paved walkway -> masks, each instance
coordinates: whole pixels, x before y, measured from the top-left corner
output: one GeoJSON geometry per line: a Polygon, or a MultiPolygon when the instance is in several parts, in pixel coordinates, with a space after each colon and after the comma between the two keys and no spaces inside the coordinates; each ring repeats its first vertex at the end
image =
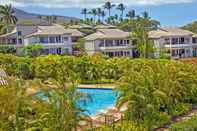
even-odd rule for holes
{"type": "Polygon", "coordinates": [[[192,119],[190,118],[196,115],[197,115],[197,106],[194,106],[192,110],[185,115],[181,116],[174,117],[172,118],[170,123],[163,126],[163,127],[155,129],[154,131],[169,131],[170,129],[168,128],[170,128],[172,124],[174,124],[178,122],[184,121],[190,119],[192,119]]]}
{"type": "Polygon", "coordinates": [[[115,87],[115,85],[113,84],[81,84],[77,87],[82,88],[101,88],[110,89],[114,89],[115,87]]]}

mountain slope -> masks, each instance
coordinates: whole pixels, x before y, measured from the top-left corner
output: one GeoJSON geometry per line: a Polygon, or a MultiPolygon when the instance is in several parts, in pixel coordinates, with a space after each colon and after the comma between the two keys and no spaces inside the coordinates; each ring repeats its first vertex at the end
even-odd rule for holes
{"type": "Polygon", "coordinates": [[[181,28],[191,31],[195,33],[197,33],[197,21],[194,21],[194,22],[186,25],[181,28]]]}
{"type": "MultiPolygon", "coordinates": [[[[15,8],[14,7],[15,15],[18,19],[19,21],[28,20],[32,20],[33,22],[33,23],[38,21],[40,20],[39,16],[44,17],[48,16],[46,15],[38,14],[26,12],[22,10],[15,8]]],[[[57,22],[61,22],[60,23],[64,22],[68,22],[72,20],[73,21],[79,21],[80,19],[74,17],[60,16],[54,15],[52,16],[56,16],[57,20],[57,22]]]]}

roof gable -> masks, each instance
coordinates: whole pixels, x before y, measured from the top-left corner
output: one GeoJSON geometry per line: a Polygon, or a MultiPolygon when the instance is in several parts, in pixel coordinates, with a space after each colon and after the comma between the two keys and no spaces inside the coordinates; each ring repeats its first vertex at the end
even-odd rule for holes
{"type": "Polygon", "coordinates": [[[84,38],[87,40],[91,40],[102,39],[121,39],[129,37],[130,33],[129,35],[129,32],[125,32],[121,30],[117,29],[98,29],[97,32],[90,35],[84,38]]]}

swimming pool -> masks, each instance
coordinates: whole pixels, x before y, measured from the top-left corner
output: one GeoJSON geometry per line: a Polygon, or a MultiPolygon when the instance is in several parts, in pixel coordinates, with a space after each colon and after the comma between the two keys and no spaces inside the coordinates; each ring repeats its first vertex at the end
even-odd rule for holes
{"type": "Polygon", "coordinates": [[[93,89],[81,88],[77,90],[80,91],[84,93],[88,93],[86,94],[91,97],[91,100],[86,103],[78,101],[80,102],[78,103],[80,107],[88,111],[85,112],[85,113],[91,116],[93,116],[106,110],[107,109],[115,106],[117,99],[117,92],[111,89],[99,89],[95,88],[93,89]]]}

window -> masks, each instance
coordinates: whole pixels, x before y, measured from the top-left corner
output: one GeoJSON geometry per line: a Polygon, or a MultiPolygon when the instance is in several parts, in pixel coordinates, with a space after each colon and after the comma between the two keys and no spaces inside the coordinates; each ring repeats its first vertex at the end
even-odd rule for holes
{"type": "Polygon", "coordinates": [[[104,40],[100,40],[99,43],[99,47],[104,47],[104,40]]]}
{"type": "Polygon", "coordinates": [[[131,41],[127,40],[127,44],[131,43],[129,42],[131,41]]]}
{"type": "Polygon", "coordinates": [[[197,43],[197,38],[192,38],[192,43],[197,43]]]}
{"type": "Polygon", "coordinates": [[[50,43],[48,41],[48,37],[40,37],[40,43],[50,43]]]}
{"type": "Polygon", "coordinates": [[[113,40],[106,40],[105,42],[107,47],[112,46],[113,46],[113,40]]]}
{"type": "Polygon", "coordinates": [[[16,39],[12,39],[12,44],[16,44],[16,39]]]}
{"type": "Polygon", "coordinates": [[[22,39],[20,37],[18,40],[18,44],[22,44],[22,39]]]}
{"type": "Polygon", "coordinates": [[[115,40],[115,46],[119,46],[120,44],[119,40],[115,40]]]}
{"type": "Polygon", "coordinates": [[[123,43],[123,40],[120,40],[120,44],[122,47],[123,43]]]}
{"type": "Polygon", "coordinates": [[[50,37],[49,39],[49,43],[55,43],[55,37],[50,37]]]}
{"type": "Polygon", "coordinates": [[[172,44],[178,44],[178,38],[172,38],[172,44]]]}
{"type": "Polygon", "coordinates": [[[57,54],[61,54],[61,48],[57,48],[57,54]]]}
{"type": "Polygon", "coordinates": [[[68,41],[68,37],[64,37],[64,41],[68,41]]]}
{"type": "Polygon", "coordinates": [[[43,53],[44,51],[44,54],[48,55],[49,53],[49,49],[44,49],[43,53]]]}
{"type": "Polygon", "coordinates": [[[182,36],[180,39],[180,44],[184,44],[185,40],[182,36]]]}
{"type": "Polygon", "coordinates": [[[57,36],[56,38],[56,42],[59,43],[61,43],[61,36],[57,36]]]}
{"type": "Polygon", "coordinates": [[[22,36],[22,31],[19,31],[17,32],[18,36],[22,36]]]}

